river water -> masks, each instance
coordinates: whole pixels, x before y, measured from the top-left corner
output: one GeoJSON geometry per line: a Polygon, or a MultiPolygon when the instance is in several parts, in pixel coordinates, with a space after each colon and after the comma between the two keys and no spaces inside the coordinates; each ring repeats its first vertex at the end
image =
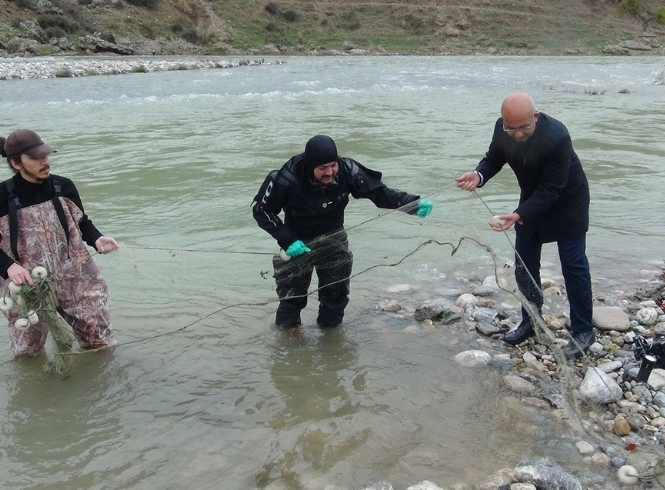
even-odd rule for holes
{"type": "MultiPolygon", "coordinates": [[[[415,322],[411,314],[418,302],[461,287],[466,279],[491,275],[495,263],[484,249],[466,241],[453,256],[449,245],[417,247],[429,240],[454,243],[467,236],[491,247],[500,263],[512,261],[511,236],[491,232],[486,223],[492,215],[513,211],[518,197],[514,176],[505,170],[476,195],[456,190],[453,178],[474,167],[487,148],[503,96],[518,90],[532,94],[540,110],[565,122],[590,180],[592,200],[588,251],[596,296],[614,298],[648,282],[664,263],[665,220],[660,202],[665,184],[665,86],[652,83],[665,68],[664,58],[374,57],[310,57],[266,60],[266,65],[215,70],[0,82],[1,133],[5,136],[18,127],[31,127],[59,152],[51,157],[52,171],[76,181],[87,212],[101,231],[119,240],[119,252],[94,258],[109,283],[111,312],[118,346],[109,351],[76,356],[65,376],[42,372],[46,357],[13,361],[7,341],[0,348],[0,487],[33,489],[186,488],[354,489],[375,480],[387,480],[399,489],[426,479],[444,485],[475,482],[523,459],[550,455],[570,471],[583,469],[571,442],[578,435],[551,420],[549,412],[522,405],[499,386],[499,370],[459,368],[450,358],[469,348],[502,349],[501,342],[480,342],[459,327],[428,327],[415,322]],[[266,174],[303,149],[308,137],[322,133],[334,137],[340,152],[384,173],[385,184],[430,198],[436,206],[427,219],[376,209],[369,201],[350,202],[346,221],[355,261],[351,300],[343,326],[330,332],[315,328],[315,297],[303,314],[304,326],[295,336],[276,332],[271,328],[276,304],[270,257],[278,247],[252,220],[250,204],[266,174]],[[377,303],[395,298],[405,306],[402,315],[379,312],[377,303]]],[[[558,275],[555,247],[546,247],[542,267],[558,275]]]]}

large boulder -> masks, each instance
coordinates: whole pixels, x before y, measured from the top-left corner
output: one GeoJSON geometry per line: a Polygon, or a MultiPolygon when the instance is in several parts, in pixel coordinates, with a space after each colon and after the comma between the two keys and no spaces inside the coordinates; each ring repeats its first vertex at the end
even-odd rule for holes
{"type": "Polygon", "coordinates": [[[85,51],[89,51],[93,53],[113,53],[123,55],[131,55],[135,54],[134,50],[129,46],[112,43],[95,36],[89,35],[79,37],[78,44],[81,50],[85,51]]]}
{"type": "Polygon", "coordinates": [[[586,375],[579,388],[580,393],[585,399],[602,404],[607,404],[618,401],[623,395],[623,391],[619,385],[609,376],[602,370],[596,367],[590,367],[587,371],[586,375]]]}
{"type": "Polygon", "coordinates": [[[21,37],[35,40],[41,43],[43,43],[47,41],[45,32],[37,22],[33,20],[28,20],[26,21],[21,21],[19,24],[19,28],[21,32],[21,37]]]}
{"type": "Polygon", "coordinates": [[[570,474],[566,472],[555,462],[549,458],[542,458],[537,460],[524,461],[520,462],[514,470],[514,476],[521,482],[532,483],[538,490],[582,490],[583,488],[579,480],[570,474]]]}
{"type": "Polygon", "coordinates": [[[604,306],[596,306],[593,310],[592,322],[595,327],[600,330],[611,331],[609,330],[621,331],[625,331],[629,329],[630,325],[630,320],[627,314],[620,307],[604,306]]]}

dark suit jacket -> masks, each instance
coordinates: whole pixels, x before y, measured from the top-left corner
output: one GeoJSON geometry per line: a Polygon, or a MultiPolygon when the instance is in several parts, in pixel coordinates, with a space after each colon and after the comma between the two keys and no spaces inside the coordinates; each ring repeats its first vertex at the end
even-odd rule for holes
{"type": "Polygon", "coordinates": [[[570,136],[565,126],[559,121],[540,112],[533,135],[525,142],[518,142],[503,131],[503,121],[500,117],[495,125],[492,141],[488,151],[475,170],[482,175],[482,186],[499,172],[506,163],[511,167],[517,178],[520,188],[520,196],[519,205],[515,211],[522,217],[521,223],[516,223],[516,232],[528,239],[537,236],[543,243],[581,237],[587,232],[589,224],[589,204],[590,200],[588,183],[579,159],[573,149],[570,136]]]}

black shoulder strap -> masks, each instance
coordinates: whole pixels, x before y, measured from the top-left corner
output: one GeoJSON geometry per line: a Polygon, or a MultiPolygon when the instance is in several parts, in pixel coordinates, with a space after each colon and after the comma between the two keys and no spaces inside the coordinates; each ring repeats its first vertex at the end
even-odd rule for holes
{"type": "MultiPolygon", "coordinates": [[[[4,183],[8,191],[9,196],[8,203],[8,213],[11,251],[16,261],[20,262],[20,258],[18,252],[18,223],[17,212],[21,207],[20,202],[14,191],[15,187],[13,179],[8,179],[4,183]]],[[[62,194],[60,181],[53,179],[54,195],[52,201],[65,235],[68,245],[70,238],[67,222],[62,204],[59,198],[62,194]]]]}
{"type": "Polygon", "coordinates": [[[21,206],[19,200],[14,191],[15,187],[13,177],[4,182],[9,194],[8,205],[9,230],[10,236],[10,243],[11,251],[16,261],[20,261],[17,248],[18,236],[18,225],[17,212],[21,206]]]}
{"type": "Polygon", "coordinates": [[[67,222],[62,204],[59,198],[62,194],[60,181],[53,179],[54,192],[54,196],[52,200],[55,209],[64,232],[68,244],[69,244],[70,238],[67,222]]]}

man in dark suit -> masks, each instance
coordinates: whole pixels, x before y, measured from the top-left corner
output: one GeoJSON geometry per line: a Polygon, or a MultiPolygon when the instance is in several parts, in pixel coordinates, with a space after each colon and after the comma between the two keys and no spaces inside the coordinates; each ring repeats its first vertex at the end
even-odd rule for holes
{"type": "MultiPolygon", "coordinates": [[[[465,173],[456,179],[458,188],[470,191],[482,186],[500,171],[506,162],[515,173],[520,189],[519,205],[514,212],[500,216],[489,224],[496,231],[506,230],[515,224],[516,280],[522,294],[541,311],[543,303],[540,276],[540,260],[543,243],[557,242],[570,310],[572,338],[564,350],[566,358],[576,357],[587,351],[595,339],[592,324],[592,296],[589,266],[585,251],[589,217],[589,189],[587,180],[578,157],[573,149],[568,131],[562,123],[546,114],[537,112],[532,97],[523,93],[514,93],[505,98],[501,108],[501,117],[497,120],[489,149],[474,171],[465,173]]],[[[529,315],[523,306],[521,325],[504,336],[504,343],[517,345],[535,334],[529,315]]]]}

